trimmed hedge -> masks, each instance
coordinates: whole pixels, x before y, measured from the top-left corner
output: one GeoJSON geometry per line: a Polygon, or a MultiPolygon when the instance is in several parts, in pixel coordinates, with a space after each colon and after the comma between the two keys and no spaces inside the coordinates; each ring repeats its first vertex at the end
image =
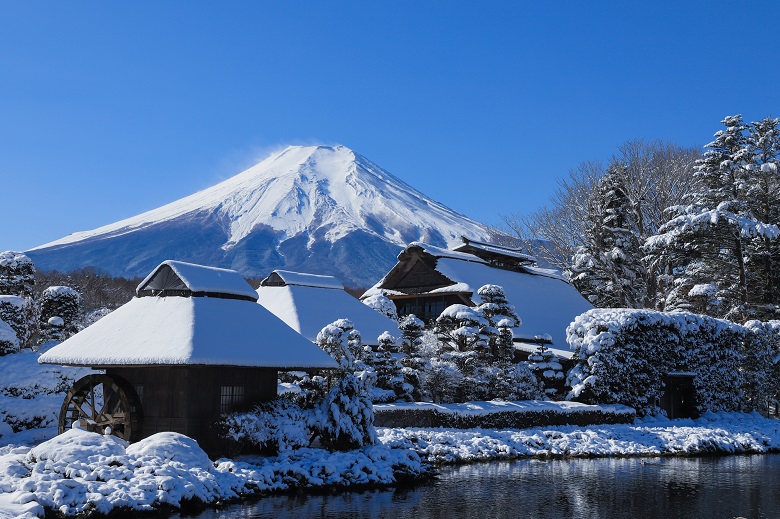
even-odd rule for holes
{"type": "Polygon", "coordinates": [[[568,425],[585,426],[601,424],[629,424],[633,422],[636,415],[633,409],[623,406],[610,406],[606,407],[590,406],[574,409],[533,409],[498,411],[481,414],[470,412],[464,407],[464,412],[459,412],[455,404],[450,404],[443,410],[433,407],[410,408],[406,407],[397,408],[374,406],[374,425],[378,427],[393,427],[406,428],[410,427],[467,429],[476,428],[501,429],[506,428],[519,429],[544,426],[568,425]]]}

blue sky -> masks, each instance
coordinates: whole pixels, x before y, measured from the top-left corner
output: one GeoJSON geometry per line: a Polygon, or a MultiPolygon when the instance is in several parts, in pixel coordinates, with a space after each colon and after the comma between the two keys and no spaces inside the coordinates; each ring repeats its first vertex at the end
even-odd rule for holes
{"type": "Polygon", "coordinates": [[[208,187],[261,160],[271,150],[287,144],[346,144],[434,199],[477,220],[496,225],[503,214],[528,212],[544,204],[560,178],[584,159],[608,159],[618,145],[632,138],[662,139],[696,147],[708,143],[723,116],[741,112],[748,121],[779,114],[780,72],[777,2],[461,2],[457,1],[211,2],[16,2],[0,2],[0,193],[4,216],[0,231],[0,250],[22,250],[143,212],[208,187]]]}

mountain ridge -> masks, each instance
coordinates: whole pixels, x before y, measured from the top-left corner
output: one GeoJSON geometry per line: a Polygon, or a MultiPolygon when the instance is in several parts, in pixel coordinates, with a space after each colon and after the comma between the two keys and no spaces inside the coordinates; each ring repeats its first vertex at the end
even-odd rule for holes
{"type": "Polygon", "coordinates": [[[353,286],[372,284],[392,266],[400,249],[411,241],[424,241],[440,246],[454,245],[462,235],[485,240],[489,235],[487,227],[444,206],[345,146],[291,146],[270,156],[257,164],[213,186],[152,210],[91,230],[77,232],[26,251],[38,267],[45,270],[75,269],[90,265],[108,274],[128,276],[145,275],[163,259],[176,259],[235,269],[250,277],[265,275],[276,268],[332,275],[353,286]]]}

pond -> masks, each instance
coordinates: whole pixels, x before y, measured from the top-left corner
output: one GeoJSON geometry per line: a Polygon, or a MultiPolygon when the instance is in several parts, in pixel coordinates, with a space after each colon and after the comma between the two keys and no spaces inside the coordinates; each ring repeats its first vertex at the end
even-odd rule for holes
{"type": "Polygon", "coordinates": [[[481,517],[488,519],[507,517],[562,518],[646,517],[651,518],[731,518],[739,516],[750,518],[777,517],[780,512],[780,454],[697,458],[613,458],[558,460],[525,460],[444,467],[436,480],[409,488],[343,493],[332,495],[290,495],[269,497],[202,513],[197,518],[321,517],[334,518],[350,517],[425,518],[481,517]]]}

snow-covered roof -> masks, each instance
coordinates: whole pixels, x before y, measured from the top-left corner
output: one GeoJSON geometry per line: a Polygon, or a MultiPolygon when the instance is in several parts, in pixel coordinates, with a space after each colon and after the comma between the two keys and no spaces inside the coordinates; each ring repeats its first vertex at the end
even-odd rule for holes
{"type": "Polygon", "coordinates": [[[314,341],[323,327],[339,319],[346,318],[352,321],[355,327],[361,334],[364,344],[377,344],[377,336],[387,331],[396,338],[400,337],[397,323],[362,303],[343,290],[337,290],[307,286],[290,285],[286,286],[260,286],[257,291],[258,303],[267,309],[308,340],[314,341]]]}
{"type": "Polygon", "coordinates": [[[246,280],[237,272],[233,270],[212,267],[172,260],[166,260],[156,267],[138,286],[136,291],[139,296],[160,294],[167,290],[186,291],[196,295],[238,296],[238,298],[256,301],[256,293],[246,280]]]}
{"type": "Polygon", "coordinates": [[[261,306],[250,301],[204,297],[164,297],[148,296],[136,298],[42,355],[39,363],[90,366],[96,367],[146,365],[216,365],[262,367],[285,369],[336,368],[336,362],[322,350],[295,332],[261,306]]]}
{"type": "Polygon", "coordinates": [[[274,270],[271,275],[262,281],[260,285],[265,286],[269,284],[274,284],[273,279],[277,277],[286,285],[292,285],[331,289],[344,290],[344,285],[333,276],[319,275],[281,270],[274,270]]]}
{"type": "Polygon", "coordinates": [[[482,242],[462,237],[464,244],[455,248],[456,251],[469,252],[462,249],[472,248],[484,251],[489,253],[506,256],[522,261],[535,263],[537,261],[535,257],[526,253],[521,249],[482,242]]]}
{"type": "MultiPolygon", "coordinates": [[[[580,293],[557,272],[536,267],[522,266],[517,270],[498,268],[470,253],[451,251],[420,242],[412,242],[399,257],[399,261],[405,256],[405,252],[414,247],[421,248],[426,253],[436,258],[435,270],[454,284],[438,287],[424,292],[414,291],[414,295],[437,294],[457,292],[464,294],[471,293],[472,303],[479,304],[478,289],[487,283],[503,286],[508,302],[513,305],[523,324],[514,330],[515,339],[531,340],[536,336],[550,335],[553,343],[557,349],[567,349],[566,328],[577,316],[594,307],[580,293]]],[[[392,277],[389,272],[383,280],[367,291],[362,298],[381,293],[389,297],[407,294],[394,286],[382,287],[392,277]]]]}
{"type": "Polygon", "coordinates": [[[495,284],[503,287],[509,303],[515,306],[516,312],[522,321],[522,325],[514,330],[514,337],[524,339],[529,339],[546,334],[552,335],[552,342],[559,348],[566,348],[566,327],[580,314],[593,308],[572,285],[561,279],[496,268],[483,264],[461,261],[450,258],[440,258],[437,264],[437,270],[447,277],[471,288],[475,299],[478,288],[486,284],[495,284]]]}

